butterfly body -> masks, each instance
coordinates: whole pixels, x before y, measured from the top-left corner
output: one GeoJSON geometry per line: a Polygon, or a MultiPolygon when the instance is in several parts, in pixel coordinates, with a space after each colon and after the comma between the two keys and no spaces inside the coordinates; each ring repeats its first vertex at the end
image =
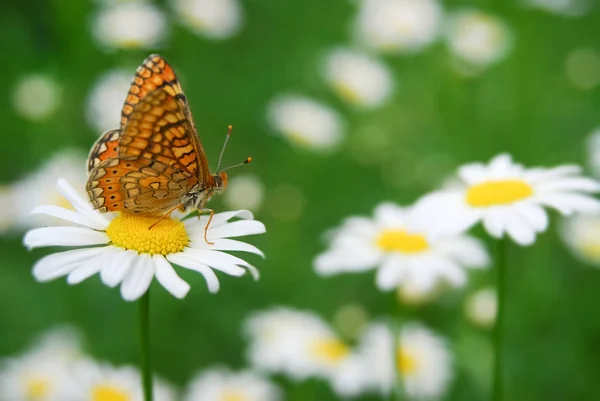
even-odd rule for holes
{"type": "Polygon", "coordinates": [[[210,173],[207,160],[193,121],[187,100],[172,69],[160,55],[150,55],[138,69],[123,106],[120,129],[107,131],[93,146],[88,159],[89,176],[86,188],[94,208],[102,212],[114,211],[163,217],[176,209],[202,209],[214,194],[225,189],[227,182],[226,172],[210,173]]]}

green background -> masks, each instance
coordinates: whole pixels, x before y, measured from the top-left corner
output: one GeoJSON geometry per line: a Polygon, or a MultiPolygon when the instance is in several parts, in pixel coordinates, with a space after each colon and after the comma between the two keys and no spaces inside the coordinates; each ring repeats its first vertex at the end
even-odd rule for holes
{"type": "MultiPolygon", "coordinates": [[[[465,293],[449,292],[433,303],[422,307],[392,306],[394,297],[376,290],[372,273],[319,278],[312,269],[312,259],[326,247],[321,234],[349,215],[369,215],[378,203],[389,200],[408,204],[435,187],[462,162],[488,159],[505,150],[528,166],[585,162],[585,137],[598,125],[599,90],[581,91],[568,82],[564,70],[565,58],[572,50],[584,47],[598,49],[600,16],[594,7],[585,17],[568,18],[522,7],[518,1],[445,1],[446,10],[473,5],[504,18],[515,35],[514,47],[508,58],[477,78],[462,78],[453,71],[447,49],[441,41],[415,55],[383,57],[394,72],[398,88],[392,100],[373,112],[348,108],[330,92],[320,75],[320,59],[327,49],[350,42],[349,28],[356,7],[348,0],[252,0],[244,1],[245,25],[240,34],[223,42],[203,39],[173,21],[167,45],[160,49],[103,52],[92,40],[89,24],[97,5],[86,1],[6,1],[0,5],[0,37],[3,47],[2,71],[4,96],[0,96],[0,182],[7,185],[43,164],[52,154],[67,146],[88,150],[98,135],[84,120],[87,95],[96,79],[112,67],[126,67],[132,71],[151,51],[158,51],[172,63],[188,96],[205,149],[214,167],[227,124],[236,126],[225,160],[231,163],[251,155],[256,162],[230,174],[255,173],[265,185],[267,198],[255,217],[267,224],[268,234],[249,240],[264,251],[268,259],[248,258],[263,272],[259,283],[220,275],[221,289],[217,295],[208,294],[202,276],[184,271],[180,274],[193,288],[181,302],[154,283],[151,298],[153,353],[157,373],[183,386],[195,371],[219,362],[237,368],[246,366],[241,322],[253,311],[278,304],[313,310],[330,321],[338,308],[349,303],[363,304],[373,318],[395,311],[418,319],[450,339],[458,370],[447,400],[486,400],[488,389],[490,333],[467,324],[461,309],[465,293]],[[283,92],[303,93],[337,108],[347,121],[347,136],[338,152],[326,155],[298,149],[271,133],[265,122],[265,106],[272,97],[283,92]],[[13,84],[32,71],[49,74],[65,88],[59,111],[45,122],[31,122],[16,116],[11,100],[13,84]],[[281,221],[272,210],[286,206],[269,197],[270,191],[283,184],[299,187],[305,201],[298,221],[281,221]],[[385,133],[379,138],[367,138],[373,126],[385,133]]],[[[574,260],[558,239],[556,218],[551,227],[531,248],[510,247],[507,312],[507,401],[593,399],[600,393],[600,273],[574,260]]],[[[138,361],[136,305],[124,302],[117,291],[105,287],[96,276],[73,288],[62,280],[38,285],[31,276],[32,263],[52,250],[25,251],[19,234],[0,237],[0,355],[19,353],[39,333],[59,323],[73,323],[84,332],[90,354],[119,365],[138,361]]],[[[287,401],[336,399],[326,383],[313,381],[295,384],[276,378],[287,390],[287,401]]],[[[473,276],[468,288],[477,288],[494,280],[493,270],[473,276]]],[[[220,199],[211,202],[215,210],[224,210],[220,199]]]]}

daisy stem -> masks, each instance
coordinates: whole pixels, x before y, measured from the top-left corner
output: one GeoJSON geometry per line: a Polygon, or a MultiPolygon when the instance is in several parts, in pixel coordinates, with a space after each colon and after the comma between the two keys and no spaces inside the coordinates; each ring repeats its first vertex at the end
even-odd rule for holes
{"type": "Polygon", "coordinates": [[[503,339],[505,320],[506,270],[506,239],[503,238],[496,241],[496,253],[495,257],[496,262],[497,288],[497,314],[494,333],[494,354],[495,356],[493,374],[493,401],[503,401],[504,397],[504,343],[503,339]]]}
{"type": "Polygon", "coordinates": [[[149,288],[139,302],[139,313],[141,353],[141,362],[142,380],[144,396],[144,401],[153,401],[152,365],[151,364],[149,329],[149,288]]]}

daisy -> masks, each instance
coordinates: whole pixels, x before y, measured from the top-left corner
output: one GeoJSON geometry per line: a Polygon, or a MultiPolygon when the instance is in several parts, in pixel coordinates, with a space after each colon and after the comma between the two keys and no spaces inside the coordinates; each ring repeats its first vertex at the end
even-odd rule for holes
{"type": "Polygon", "coordinates": [[[229,207],[233,209],[247,209],[253,211],[258,210],[263,202],[265,189],[264,185],[256,175],[250,173],[237,175],[229,179],[227,189],[223,196],[224,203],[229,207]]]}
{"type": "Polygon", "coordinates": [[[324,65],[324,72],[326,80],[339,97],[351,104],[362,107],[369,108],[377,107],[388,100],[394,88],[394,80],[391,72],[388,67],[376,58],[361,52],[348,49],[338,48],[327,54],[324,65]]]}
{"type": "Polygon", "coordinates": [[[329,325],[320,318],[312,313],[282,307],[255,313],[245,322],[245,330],[250,341],[248,356],[252,365],[262,371],[272,373],[282,373],[295,380],[302,380],[313,377],[332,378],[350,355],[350,349],[334,332],[329,325]]]}
{"type": "Polygon", "coordinates": [[[562,222],[560,232],[563,240],[567,246],[573,253],[577,257],[582,260],[595,266],[600,266],[600,215],[589,215],[587,216],[573,216],[566,219],[562,222]]]}
{"type": "Polygon", "coordinates": [[[57,82],[50,77],[42,74],[32,74],[22,78],[18,82],[13,93],[13,104],[17,114],[27,119],[34,121],[41,121],[51,116],[58,108],[60,104],[62,90],[57,82]]]}
{"type": "Polygon", "coordinates": [[[465,313],[469,320],[476,325],[485,328],[489,328],[493,327],[496,320],[497,308],[497,297],[495,289],[491,288],[485,288],[477,291],[469,296],[465,304],[465,313]]]}
{"type": "Polygon", "coordinates": [[[196,33],[203,36],[214,39],[225,39],[233,36],[240,31],[243,21],[243,10],[238,0],[171,0],[172,6],[179,20],[196,33]]]}
{"type": "Polygon", "coordinates": [[[248,270],[256,279],[258,275],[256,269],[245,261],[221,251],[243,251],[263,256],[262,252],[252,245],[228,238],[264,233],[265,229],[263,224],[255,220],[249,211],[234,211],[215,214],[208,230],[207,239],[215,244],[209,246],[204,239],[204,231],[209,216],[184,220],[165,218],[148,231],[149,226],[156,222],[156,217],[104,214],[94,211],[88,201],[79,196],[65,180],[58,180],[58,190],[74,207],[74,211],[51,205],[38,207],[32,214],[43,214],[59,218],[77,225],[77,227],[66,226],[37,228],[30,231],[25,235],[24,242],[29,249],[47,246],[75,246],[80,248],[51,254],[38,261],[33,268],[34,277],[39,281],[47,281],[66,276],[68,284],[77,284],[98,273],[105,284],[111,287],[121,285],[121,296],[128,301],[133,301],[145,294],[154,276],[174,297],[183,298],[191,287],[177,275],[171,263],[200,273],[204,276],[210,292],[218,292],[219,282],[213,269],[235,276],[241,276],[248,270]],[[229,222],[234,216],[243,220],[229,222]]]}
{"type": "Polygon", "coordinates": [[[267,119],[272,129],[280,133],[293,144],[315,150],[330,150],[338,145],[343,136],[343,126],[341,118],[336,111],[313,100],[304,97],[292,95],[283,95],[276,98],[267,106],[267,119]]]}
{"type": "Polygon", "coordinates": [[[590,0],[526,0],[525,4],[541,9],[547,12],[568,17],[579,17],[588,13],[594,3],[590,0]]]}
{"type": "Polygon", "coordinates": [[[98,135],[110,129],[115,128],[114,122],[120,121],[121,111],[125,100],[123,94],[128,92],[131,82],[131,73],[125,70],[118,69],[109,71],[100,77],[93,86],[87,98],[86,105],[86,118],[88,122],[96,131],[98,135]]]}
{"type": "Polygon", "coordinates": [[[95,17],[92,26],[92,32],[99,45],[108,50],[119,48],[155,48],[162,43],[167,33],[167,22],[166,17],[162,11],[152,4],[141,2],[124,2],[105,6],[95,17]]]}
{"type": "Polygon", "coordinates": [[[419,51],[437,39],[441,26],[443,14],[441,6],[437,0],[359,0],[359,9],[355,20],[354,27],[358,40],[368,46],[381,51],[393,53],[403,53],[419,51]]]}
{"type": "Polygon", "coordinates": [[[480,163],[467,164],[459,168],[458,174],[462,182],[462,187],[438,192],[426,196],[420,203],[432,211],[428,216],[429,220],[436,223],[438,230],[445,231],[461,232],[480,222],[491,236],[500,239],[506,234],[518,244],[525,246],[533,244],[537,234],[546,231],[548,224],[548,215],[543,207],[550,207],[565,215],[571,215],[575,213],[600,213],[600,202],[589,194],[600,191],[600,183],[588,178],[581,176],[581,169],[575,165],[566,165],[550,168],[536,168],[526,169],[521,165],[513,162],[509,154],[502,154],[493,158],[488,165],[480,163]]]}
{"type": "Polygon", "coordinates": [[[446,33],[446,40],[450,50],[459,60],[465,62],[470,66],[480,68],[496,63],[504,58],[510,50],[512,42],[512,36],[508,27],[503,21],[492,15],[476,10],[467,9],[452,13],[448,18],[446,33]]]}
{"type": "Polygon", "coordinates": [[[222,367],[214,367],[206,370],[195,375],[188,386],[184,400],[187,401],[278,401],[283,399],[281,390],[266,378],[250,370],[235,372],[222,367]]]}
{"type": "Polygon", "coordinates": [[[346,272],[359,272],[377,269],[376,282],[379,289],[386,291],[394,289],[401,285],[410,285],[422,291],[428,291],[441,281],[459,287],[465,284],[467,277],[466,268],[483,268],[488,262],[488,255],[480,242],[473,238],[463,235],[440,236],[435,234],[435,226],[423,224],[432,211],[427,208],[401,207],[388,202],[376,207],[373,218],[359,217],[348,218],[341,227],[331,232],[329,238],[330,248],[316,258],[314,263],[317,273],[326,276],[346,272]]]}

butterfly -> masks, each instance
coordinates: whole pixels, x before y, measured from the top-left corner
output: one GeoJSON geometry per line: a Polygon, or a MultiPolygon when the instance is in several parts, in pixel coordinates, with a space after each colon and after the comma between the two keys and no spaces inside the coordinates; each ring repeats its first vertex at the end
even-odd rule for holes
{"type": "Polygon", "coordinates": [[[211,213],[203,236],[208,244],[206,236],[214,211],[204,207],[212,196],[226,188],[228,177],[225,170],[250,162],[251,157],[239,164],[219,171],[220,162],[232,129],[230,125],[215,174],[211,174],[203,147],[198,136],[187,99],[173,70],[162,56],[154,54],[146,58],[138,68],[132,82],[121,113],[120,128],[107,131],[94,144],[89,155],[87,165],[89,175],[86,189],[94,209],[104,212],[117,211],[134,214],[159,217],[156,223],[176,210],[192,209],[211,213]]]}

